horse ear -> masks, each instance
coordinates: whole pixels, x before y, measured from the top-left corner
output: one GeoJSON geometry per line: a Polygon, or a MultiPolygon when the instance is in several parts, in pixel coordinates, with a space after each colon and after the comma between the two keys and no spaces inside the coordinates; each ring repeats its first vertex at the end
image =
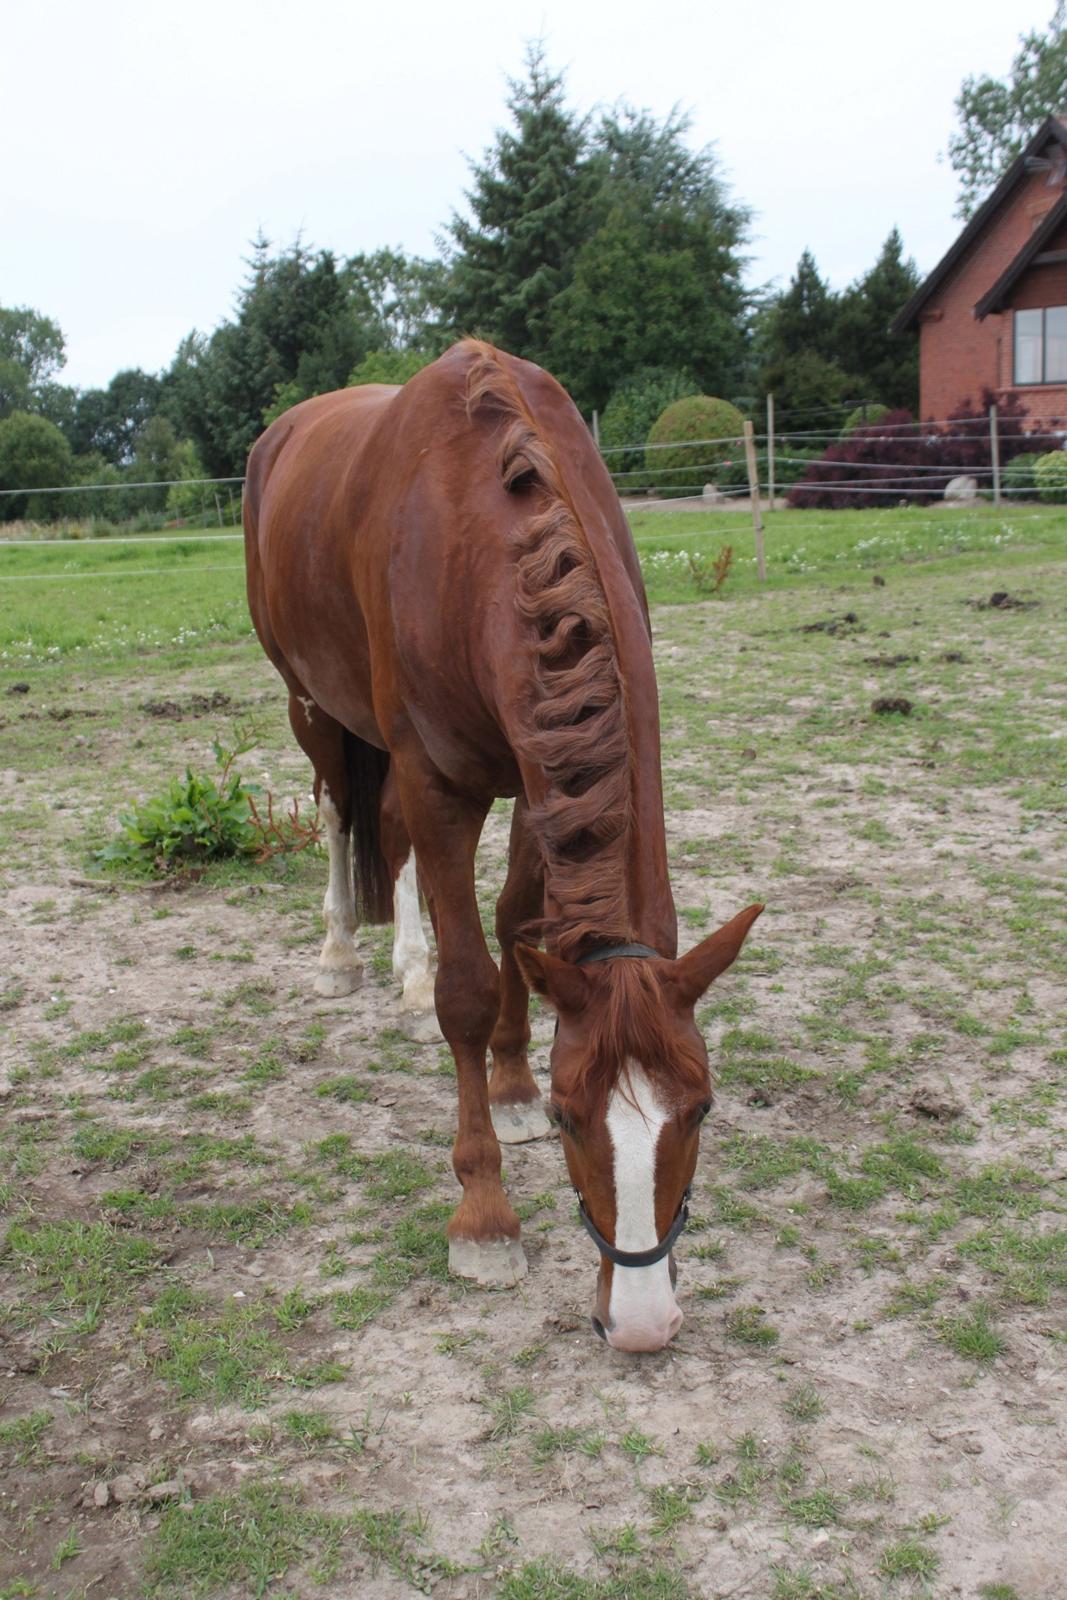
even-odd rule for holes
{"type": "Polygon", "coordinates": [[[693,1005],[716,978],[734,962],[752,925],[765,907],[761,904],[754,904],[741,912],[682,957],[671,963],[665,979],[685,1005],[693,1005]]]}
{"type": "Polygon", "coordinates": [[[515,944],[514,951],[516,961],[530,990],[545,998],[557,1011],[577,1012],[584,1006],[588,991],[588,979],[585,970],[529,945],[515,944]]]}

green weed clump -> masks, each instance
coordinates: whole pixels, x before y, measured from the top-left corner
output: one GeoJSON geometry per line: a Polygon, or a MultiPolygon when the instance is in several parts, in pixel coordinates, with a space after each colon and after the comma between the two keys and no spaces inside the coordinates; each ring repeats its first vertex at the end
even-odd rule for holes
{"type": "Polygon", "coordinates": [[[120,816],[120,833],[97,853],[97,859],[106,865],[169,872],[224,858],[245,857],[254,854],[258,846],[249,803],[255,792],[232,767],[235,760],[253,746],[245,739],[234,750],[224,750],[216,740],[212,745],[219,770],[218,778],[187,769],[183,778],[173,778],[162,793],[120,816]]]}

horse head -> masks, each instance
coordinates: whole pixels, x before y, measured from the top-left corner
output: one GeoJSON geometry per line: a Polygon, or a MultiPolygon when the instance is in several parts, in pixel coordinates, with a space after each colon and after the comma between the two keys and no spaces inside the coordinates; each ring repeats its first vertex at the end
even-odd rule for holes
{"type": "Polygon", "coordinates": [[[762,906],[754,904],[679,959],[667,959],[641,945],[605,946],[572,961],[526,946],[518,946],[515,953],[528,986],[551,1004],[559,1020],[551,1054],[550,1115],[559,1127],[570,1178],[578,1196],[580,1217],[601,1253],[593,1327],[615,1349],[651,1352],[665,1347],[683,1322],[674,1294],[673,1244],[684,1226],[697,1157],[700,1127],[712,1105],[712,1080],[706,1045],[694,1018],[694,1006],[715,978],[733,963],[762,906]]]}

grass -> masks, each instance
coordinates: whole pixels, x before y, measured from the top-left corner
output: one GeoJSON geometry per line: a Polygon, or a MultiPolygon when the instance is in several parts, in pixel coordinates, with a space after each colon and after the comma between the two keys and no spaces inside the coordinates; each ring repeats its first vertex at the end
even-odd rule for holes
{"type": "Polygon", "coordinates": [[[129,1298],[138,1280],[156,1271],[160,1258],[160,1247],[152,1240],[130,1235],[109,1224],[66,1220],[33,1225],[15,1222],[7,1233],[4,1249],[41,1316],[53,1317],[60,1312],[77,1315],[76,1328],[91,1332],[104,1308],[113,1300],[129,1298]]]}
{"type": "Polygon", "coordinates": [[[914,1538],[906,1538],[886,1545],[879,1560],[878,1569],[883,1576],[890,1579],[908,1578],[926,1582],[935,1577],[940,1568],[940,1559],[936,1552],[914,1538]]]}
{"type": "Polygon", "coordinates": [[[0,1422],[0,1460],[6,1465],[23,1466],[37,1459],[41,1440],[53,1422],[52,1412],[41,1409],[10,1422],[0,1422]]]}
{"type": "Polygon", "coordinates": [[[496,1600],[690,1600],[691,1592],[680,1574],[659,1563],[628,1562],[614,1573],[590,1577],[565,1566],[560,1562],[546,1558],[526,1563],[505,1576],[496,1592],[496,1600]]]}
{"type": "Polygon", "coordinates": [[[235,1402],[250,1408],[264,1404],[278,1384],[293,1381],[294,1374],[287,1349],[277,1335],[277,1325],[262,1306],[227,1302],[217,1307],[179,1282],[166,1287],[139,1325],[153,1372],[171,1387],[177,1399],[184,1401],[210,1399],[218,1403],[235,1402]]]}
{"type": "Polygon", "coordinates": [[[726,1316],[726,1336],[733,1342],[768,1350],[779,1342],[779,1332],[767,1321],[764,1309],[757,1305],[743,1305],[731,1309],[726,1316]]]}
{"type": "Polygon", "coordinates": [[[810,1383],[803,1383],[793,1388],[782,1405],[783,1411],[790,1420],[797,1423],[807,1423],[815,1420],[823,1414],[825,1408],[822,1399],[814,1385],[810,1383]]]}
{"type": "Polygon", "coordinates": [[[408,1513],[359,1510],[343,1516],[312,1509],[298,1492],[270,1483],[251,1485],[238,1494],[213,1496],[186,1507],[166,1508],[149,1546],[146,1563],[148,1600],[166,1600],[179,1596],[207,1596],[236,1584],[245,1595],[262,1596],[295,1568],[305,1570],[313,1584],[326,1583],[355,1557],[372,1574],[383,1565],[421,1588],[435,1565],[442,1571],[442,1564],[420,1552],[416,1525],[408,1513]]]}
{"type": "Polygon", "coordinates": [[[489,1439],[497,1440],[510,1437],[518,1431],[524,1418],[531,1412],[536,1401],[536,1393],[527,1385],[521,1385],[488,1398],[485,1403],[490,1415],[489,1439]]]}
{"type": "Polygon", "coordinates": [[[968,1312],[955,1316],[942,1318],[938,1325],[939,1336],[960,1357],[981,1363],[992,1361],[1002,1353],[1004,1348],[1003,1338],[991,1324],[988,1310],[980,1305],[968,1312]]]}

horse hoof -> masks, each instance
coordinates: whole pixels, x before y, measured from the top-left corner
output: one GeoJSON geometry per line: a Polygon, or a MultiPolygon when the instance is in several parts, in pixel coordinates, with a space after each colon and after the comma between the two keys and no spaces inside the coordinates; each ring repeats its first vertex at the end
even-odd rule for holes
{"type": "Polygon", "coordinates": [[[401,1012],[405,1014],[433,1014],[435,1006],[435,983],[433,974],[425,971],[411,977],[404,983],[400,1006],[401,1012]]]}
{"type": "Polygon", "coordinates": [[[363,979],[363,967],[352,967],[320,969],[317,973],[313,985],[315,994],[325,998],[339,998],[350,994],[360,989],[363,979]]]}
{"type": "Polygon", "coordinates": [[[473,1281],[483,1286],[509,1287],[519,1282],[527,1273],[527,1263],[520,1240],[507,1237],[488,1241],[461,1239],[449,1239],[449,1270],[453,1275],[473,1281]]]}
{"type": "Polygon", "coordinates": [[[554,1130],[544,1110],[543,1103],[540,1098],[531,1101],[508,1103],[491,1103],[491,1115],[494,1129],[500,1144],[519,1144],[550,1136],[554,1130]]]}
{"type": "Polygon", "coordinates": [[[406,1039],[419,1044],[439,1044],[444,1040],[434,1011],[419,1013],[406,1013],[402,1011],[397,1018],[397,1029],[406,1039]]]}

